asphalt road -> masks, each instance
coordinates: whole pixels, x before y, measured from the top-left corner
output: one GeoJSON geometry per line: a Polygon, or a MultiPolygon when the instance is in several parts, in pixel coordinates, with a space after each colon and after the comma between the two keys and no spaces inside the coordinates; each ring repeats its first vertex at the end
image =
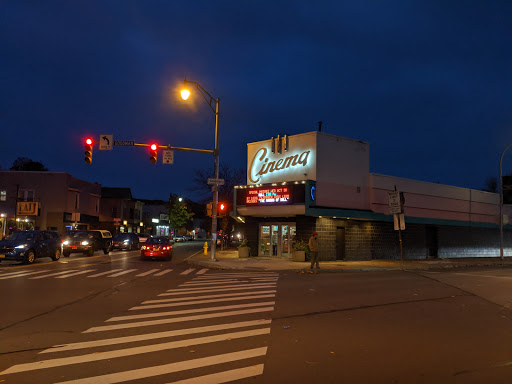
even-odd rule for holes
{"type": "Polygon", "coordinates": [[[198,383],[505,383],[512,381],[512,315],[509,308],[512,300],[511,269],[454,271],[436,273],[386,272],[324,274],[205,270],[190,267],[181,261],[199,250],[202,243],[176,244],[174,261],[139,261],[137,252],[122,252],[88,258],[78,255],[57,263],[39,262],[31,266],[0,265],[1,308],[0,325],[0,382],[5,383],[174,383],[193,378],[198,383]]]}

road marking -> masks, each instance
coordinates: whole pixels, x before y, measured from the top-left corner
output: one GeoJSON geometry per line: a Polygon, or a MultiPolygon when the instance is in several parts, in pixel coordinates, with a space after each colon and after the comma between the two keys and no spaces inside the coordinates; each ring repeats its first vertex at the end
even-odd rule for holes
{"type": "Polygon", "coordinates": [[[45,272],[49,272],[45,270],[42,271],[30,272],[21,271],[9,273],[0,277],[0,279],[7,279],[25,276],[39,274],[45,272]]]}
{"type": "Polygon", "coordinates": [[[129,310],[140,310],[151,309],[164,308],[178,306],[205,304],[217,302],[235,301],[244,300],[250,300],[262,298],[271,298],[276,296],[273,294],[269,294],[267,295],[250,295],[241,297],[221,298],[217,299],[201,300],[196,300],[185,302],[169,303],[163,304],[159,304],[140,306],[130,308],[129,310]]]}
{"type": "Polygon", "coordinates": [[[161,276],[166,274],[172,271],[172,269],[166,269],[160,272],[155,274],[154,276],[161,276]]]}
{"type": "Polygon", "coordinates": [[[120,276],[130,273],[134,271],[137,271],[137,269],[131,269],[127,270],[113,274],[114,275],[107,276],[111,278],[120,276]]]}
{"type": "MultiPolygon", "coordinates": [[[[219,284],[219,282],[215,281],[217,282],[187,282],[180,285],[181,286],[185,286],[189,287],[194,286],[205,286],[219,284]]],[[[221,282],[224,284],[231,284],[240,283],[240,281],[236,279],[231,279],[229,280],[225,280],[221,282]]]]}
{"type": "Polygon", "coordinates": [[[207,288],[181,288],[168,290],[167,293],[163,293],[158,295],[159,296],[175,295],[195,293],[208,292],[224,291],[241,290],[247,290],[255,288],[274,288],[276,285],[276,283],[257,283],[253,284],[242,284],[235,287],[231,286],[219,286],[207,288]]]}
{"type": "Polygon", "coordinates": [[[270,301],[268,302],[250,303],[248,304],[232,305],[216,307],[211,307],[195,309],[190,309],[177,311],[165,312],[159,312],[144,314],[123,316],[113,317],[105,321],[110,322],[141,319],[156,317],[161,317],[182,315],[186,314],[206,312],[221,311],[242,308],[246,308],[269,305],[274,305],[276,301],[270,301]]]}
{"type": "Polygon", "coordinates": [[[279,274],[275,273],[268,274],[250,273],[244,273],[222,274],[212,274],[214,273],[204,276],[198,276],[193,279],[195,279],[199,280],[199,279],[220,278],[225,278],[246,277],[256,277],[254,278],[263,277],[279,277],[279,274]]]}
{"type": "Polygon", "coordinates": [[[238,328],[267,325],[271,323],[271,320],[263,319],[257,320],[229,323],[200,327],[176,330],[139,335],[114,338],[84,342],[73,343],[60,345],[42,351],[39,353],[48,353],[90,348],[94,348],[104,346],[135,342],[179,336],[223,330],[238,328]]]}
{"type": "Polygon", "coordinates": [[[68,274],[66,275],[54,277],[57,279],[62,279],[74,276],[91,272],[93,272],[96,270],[86,270],[84,271],[80,271],[73,273],[68,274]]]}
{"type": "Polygon", "coordinates": [[[211,336],[188,339],[144,346],[127,348],[104,352],[98,352],[77,356],[59,358],[15,365],[0,373],[4,374],[9,374],[56,367],[105,360],[122,357],[131,356],[186,347],[223,341],[230,339],[238,339],[266,334],[270,334],[270,328],[261,328],[252,330],[224,333],[211,336]]]}
{"type": "Polygon", "coordinates": [[[66,271],[63,271],[55,273],[48,274],[34,277],[30,277],[29,279],[41,279],[43,278],[56,276],[69,273],[71,272],[75,272],[77,270],[70,270],[66,271]]]}
{"type": "Polygon", "coordinates": [[[242,379],[252,377],[263,374],[264,365],[262,364],[252,366],[230,370],[202,376],[195,377],[192,379],[186,379],[173,382],[168,384],[220,384],[233,381],[242,379]]]}
{"type": "Polygon", "coordinates": [[[257,291],[249,292],[233,293],[223,294],[211,295],[201,296],[185,297],[166,299],[151,300],[145,301],[141,303],[142,305],[147,304],[154,304],[171,302],[175,302],[187,300],[196,300],[212,298],[226,297],[243,296],[254,295],[265,294],[276,293],[276,290],[268,290],[264,291],[257,291]]]}
{"type": "Polygon", "coordinates": [[[240,360],[263,356],[266,355],[267,347],[261,347],[252,349],[201,358],[145,368],[131,370],[127,371],[80,379],[57,383],[55,384],[78,384],[101,383],[119,383],[124,381],[128,381],[147,378],[177,372],[209,366],[227,363],[240,360]]]}
{"type": "Polygon", "coordinates": [[[106,275],[112,273],[113,273],[117,271],[121,271],[123,269],[111,269],[111,270],[104,272],[93,275],[87,276],[89,278],[93,278],[106,275]]]}
{"type": "Polygon", "coordinates": [[[146,276],[152,273],[161,270],[159,269],[152,269],[148,271],[137,275],[135,276],[139,277],[146,276]]]}
{"type": "Polygon", "coordinates": [[[197,320],[209,319],[214,318],[250,314],[273,311],[275,307],[265,307],[253,309],[225,312],[221,312],[203,315],[189,316],[185,317],[161,319],[130,323],[92,327],[81,333],[87,333],[107,331],[132,328],[138,327],[158,325],[163,324],[167,324],[197,320]]]}
{"type": "Polygon", "coordinates": [[[187,270],[179,274],[182,275],[187,275],[196,269],[187,269],[187,270]]]}
{"type": "Polygon", "coordinates": [[[207,272],[209,269],[205,268],[197,272],[197,275],[201,275],[207,272]]]}

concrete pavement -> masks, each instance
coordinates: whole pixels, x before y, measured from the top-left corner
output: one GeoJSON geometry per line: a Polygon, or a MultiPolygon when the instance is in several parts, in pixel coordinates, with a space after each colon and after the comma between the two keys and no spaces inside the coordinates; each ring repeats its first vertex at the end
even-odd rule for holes
{"type": "MultiPolygon", "coordinates": [[[[512,267],[512,257],[507,257],[503,260],[496,258],[462,258],[440,259],[418,260],[407,260],[403,262],[399,260],[379,260],[357,261],[320,261],[320,270],[317,272],[351,272],[374,271],[407,270],[438,270],[458,268],[481,267],[512,267]]],[[[237,249],[216,250],[216,261],[210,261],[210,250],[206,255],[202,252],[189,257],[186,262],[197,267],[226,270],[278,271],[286,270],[297,271],[310,271],[310,262],[296,262],[286,258],[266,257],[259,257],[239,258],[237,249]]]]}

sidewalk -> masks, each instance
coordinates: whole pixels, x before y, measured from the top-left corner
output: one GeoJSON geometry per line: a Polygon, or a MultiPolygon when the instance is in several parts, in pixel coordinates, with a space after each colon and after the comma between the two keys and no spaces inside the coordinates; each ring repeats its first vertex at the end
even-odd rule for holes
{"type": "MultiPolygon", "coordinates": [[[[400,260],[343,261],[320,261],[320,268],[319,272],[351,272],[374,271],[409,270],[438,270],[459,268],[480,267],[491,267],[495,268],[504,267],[512,267],[512,257],[507,257],[503,261],[499,258],[461,258],[422,260],[407,260],[402,263],[400,260]]],[[[278,271],[288,270],[295,271],[310,271],[310,262],[295,262],[285,258],[267,257],[260,257],[238,258],[238,250],[229,250],[217,250],[216,255],[216,261],[210,261],[210,251],[206,256],[202,252],[187,259],[187,263],[193,266],[215,269],[226,270],[278,271]]]]}

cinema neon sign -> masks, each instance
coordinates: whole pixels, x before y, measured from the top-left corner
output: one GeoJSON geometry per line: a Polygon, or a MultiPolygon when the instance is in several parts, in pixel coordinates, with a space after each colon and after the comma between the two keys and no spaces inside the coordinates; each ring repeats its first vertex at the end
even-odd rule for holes
{"type": "Polygon", "coordinates": [[[266,148],[260,148],[255,154],[250,164],[250,169],[249,180],[253,183],[258,183],[264,175],[273,173],[274,172],[303,167],[307,165],[310,153],[310,150],[303,151],[302,153],[298,153],[271,160],[267,155],[268,151],[266,148]]]}

